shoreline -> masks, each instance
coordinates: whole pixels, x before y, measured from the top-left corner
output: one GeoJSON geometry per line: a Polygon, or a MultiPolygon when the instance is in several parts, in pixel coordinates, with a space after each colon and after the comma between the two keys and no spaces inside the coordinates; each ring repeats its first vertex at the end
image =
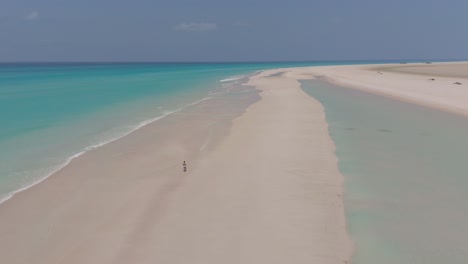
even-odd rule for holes
{"type": "MultiPolygon", "coordinates": [[[[29,183],[22,186],[17,189],[5,194],[0,194],[0,205],[14,197],[15,195],[31,188],[44,181],[70,164],[73,160],[90,151],[96,149],[113,142],[121,139],[129,135],[142,128],[170,115],[184,110],[199,103],[213,98],[213,96],[224,93],[223,91],[211,92],[207,94],[205,98],[192,102],[191,102],[176,109],[165,112],[160,116],[143,120],[133,125],[129,130],[94,144],[90,145],[79,150],[70,156],[64,157],[61,163],[55,164],[47,167],[47,173],[34,178],[34,180],[29,183]]],[[[256,71],[240,75],[233,76],[218,81],[221,85],[223,90],[228,86],[237,85],[241,85],[246,81],[239,83],[238,82],[257,74],[261,71],[256,71]]]]}
{"type": "MultiPolygon", "coordinates": [[[[258,100],[258,91],[251,87],[236,83],[234,87],[224,87],[221,95],[213,96],[208,100],[204,99],[188,105],[178,111],[160,118],[154,122],[147,123],[125,136],[96,148],[76,157],[65,166],[38,184],[18,193],[8,200],[0,204],[0,217],[2,221],[0,228],[0,252],[6,260],[18,261],[20,255],[26,255],[37,263],[50,263],[51,259],[60,258],[59,253],[55,256],[43,251],[43,261],[36,259],[36,248],[42,248],[37,232],[50,232],[46,226],[59,224],[63,226],[75,222],[77,230],[67,228],[65,232],[52,232],[62,240],[53,247],[69,246],[67,254],[74,248],[75,239],[84,238],[79,230],[94,228],[110,216],[109,212],[100,213],[99,210],[116,212],[130,200],[134,200],[134,207],[143,212],[146,206],[160,203],[154,200],[151,196],[166,196],[165,188],[180,180],[183,175],[179,170],[173,171],[175,166],[173,159],[174,155],[183,155],[184,159],[193,160],[189,165],[193,169],[196,162],[194,152],[207,152],[229,131],[231,119],[241,114],[247,106],[258,100]],[[76,222],[75,216],[82,215],[89,215],[90,219],[85,223],[76,222]],[[142,184],[147,181],[154,183],[157,190],[147,189],[153,184],[142,184]],[[141,156],[137,153],[149,151],[155,154],[141,156]],[[146,156],[145,165],[141,170],[141,159],[146,156]],[[158,177],[148,177],[154,169],[158,177]],[[50,219],[48,215],[56,215],[57,219],[50,219]],[[115,194],[117,187],[124,192],[115,194]],[[140,171],[135,174],[131,172],[132,168],[140,171]],[[125,181],[129,186],[119,186],[125,181]],[[113,180],[115,173],[121,176],[113,180]],[[20,251],[24,247],[29,249],[25,252],[20,251]],[[149,145],[158,147],[149,149],[149,145]],[[72,211],[66,207],[74,207],[72,211]],[[101,216],[93,220],[97,214],[101,216]],[[155,164],[149,159],[155,159],[155,164]],[[229,93],[233,89],[238,91],[229,93]],[[117,200],[112,202],[111,197],[117,200]],[[104,191],[106,195],[100,195],[104,191]],[[190,130],[186,129],[189,124],[190,130]]],[[[132,218],[139,216],[133,212],[132,218]]],[[[52,242],[43,246],[53,246],[52,242]]],[[[136,209],[128,208],[129,212],[136,209]]]]}
{"type": "Polygon", "coordinates": [[[27,190],[46,180],[50,177],[64,168],[68,165],[75,159],[93,150],[101,147],[123,138],[140,129],[172,114],[182,111],[187,108],[193,106],[206,100],[212,99],[214,97],[207,97],[186,105],[181,108],[165,113],[164,115],[152,118],[142,121],[136,125],[128,131],[120,135],[113,137],[106,141],[91,145],[64,159],[62,163],[55,166],[55,168],[51,168],[51,172],[44,175],[35,180],[29,184],[17,190],[11,192],[7,194],[0,198],[0,205],[14,197],[17,194],[27,190]]]}
{"type": "MultiPolygon", "coordinates": [[[[328,76],[336,67],[340,68],[344,67],[355,68],[360,68],[365,71],[386,71],[399,74],[429,76],[438,76],[443,78],[447,76],[427,73],[415,73],[400,71],[397,69],[404,68],[411,68],[416,66],[429,67],[436,65],[448,65],[467,64],[463,61],[455,62],[436,62],[428,64],[426,63],[388,64],[374,64],[354,65],[320,66],[293,68],[284,68],[284,70],[293,69],[303,69],[320,70],[314,74],[320,75],[325,73],[319,68],[331,68],[325,70],[326,77],[318,76],[313,78],[322,78],[326,81],[337,85],[369,92],[399,100],[411,103],[415,103],[443,111],[447,111],[458,115],[468,116],[468,110],[462,111],[435,106],[430,103],[426,103],[403,96],[380,91],[377,89],[362,88],[362,84],[358,85],[344,81],[339,77],[332,78],[328,76]]],[[[28,185],[4,195],[0,200],[0,204],[4,203],[18,193],[22,192],[42,182],[65,167],[74,159],[92,150],[113,142],[127,136],[132,133],[143,127],[184,109],[198,103],[213,97],[207,97],[189,104],[179,109],[167,113],[161,116],[145,120],[137,124],[131,130],[102,143],[91,145],[64,159],[63,163],[56,165],[56,167],[51,169],[51,172],[39,178],[28,185]]],[[[243,75],[230,77],[219,81],[224,85],[224,83],[245,79],[256,75],[264,71],[256,71],[251,73],[243,75]]],[[[454,76],[449,76],[453,79],[464,79],[468,78],[467,76],[458,77],[454,76]]]]}
{"type": "MultiPolygon", "coordinates": [[[[0,203],[0,215],[5,221],[5,225],[0,227],[0,248],[13,260],[22,254],[19,245],[27,242],[28,254],[23,259],[35,259],[39,263],[48,263],[62,259],[70,263],[94,262],[125,263],[146,259],[166,261],[186,261],[194,259],[226,262],[226,256],[236,259],[236,252],[241,252],[245,259],[259,262],[282,263],[301,255],[300,263],[319,260],[325,263],[350,262],[353,246],[347,231],[343,202],[343,177],[338,169],[335,145],[330,136],[322,104],[302,91],[298,80],[324,78],[337,85],[361,90],[468,116],[468,106],[457,108],[459,103],[453,95],[446,95],[447,89],[454,90],[451,83],[455,77],[440,77],[426,90],[427,76],[395,73],[381,68],[399,65],[350,65],[274,69],[259,72],[237,87],[246,91],[235,91],[230,98],[207,98],[145,124],[123,136],[80,154],[46,178],[0,203]],[[180,156],[190,161],[188,174],[175,172],[180,156]],[[58,247],[61,256],[36,251],[43,247],[58,247]],[[222,247],[226,255],[212,255],[211,249],[222,247]],[[242,237],[223,229],[227,227],[243,233],[242,237]],[[40,246],[43,235],[49,238],[47,245],[40,246]],[[195,245],[200,238],[208,244],[195,245]],[[310,174],[312,170],[315,177],[311,183],[310,174]],[[195,107],[194,111],[184,111],[191,106],[195,107]],[[181,256],[179,250],[184,250],[187,255],[181,256]],[[85,215],[95,219],[85,221],[85,215]],[[67,226],[75,226],[79,230],[72,230],[67,226]],[[252,149],[246,153],[242,146],[252,149]],[[277,256],[270,256],[272,252],[279,252],[277,256]],[[243,241],[246,245],[231,243],[243,241]],[[399,87],[395,91],[388,87],[399,87]],[[166,140],[157,138],[161,134],[166,140]],[[111,244],[103,250],[105,243],[111,244]]],[[[462,99],[468,98],[468,92],[461,91],[462,99]]]]}

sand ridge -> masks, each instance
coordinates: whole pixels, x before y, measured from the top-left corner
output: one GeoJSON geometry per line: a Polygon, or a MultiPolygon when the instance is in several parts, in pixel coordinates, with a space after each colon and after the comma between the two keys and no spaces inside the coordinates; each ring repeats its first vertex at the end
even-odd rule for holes
{"type": "Polygon", "coordinates": [[[338,171],[333,144],[328,134],[323,109],[319,103],[304,93],[296,79],[287,77],[287,71],[281,76],[276,76],[277,71],[265,71],[247,82],[261,90],[262,100],[248,108],[245,114],[234,120],[230,133],[213,152],[204,157],[196,169],[191,173],[183,187],[174,197],[173,202],[160,222],[160,232],[153,242],[156,253],[154,257],[163,263],[341,263],[348,261],[352,251],[352,244],[347,234],[342,197],[342,177],[338,171]],[[181,217],[190,214],[189,218],[181,217]]]}

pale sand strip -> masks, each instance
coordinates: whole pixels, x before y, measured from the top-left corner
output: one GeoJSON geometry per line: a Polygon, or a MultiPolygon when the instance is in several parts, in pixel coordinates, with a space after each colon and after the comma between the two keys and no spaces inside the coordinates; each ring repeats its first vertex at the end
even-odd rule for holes
{"type": "Polygon", "coordinates": [[[246,113],[234,120],[228,136],[204,152],[209,135],[226,133],[228,120],[223,115],[234,116],[240,111],[238,106],[220,102],[218,106],[204,102],[197,111],[172,116],[110,144],[81,156],[61,171],[37,186],[19,194],[0,206],[0,254],[2,263],[169,263],[173,264],[244,263],[260,264],[289,263],[345,263],[350,257],[352,248],[346,229],[342,199],[342,178],[338,171],[333,143],[328,134],[323,109],[318,102],[304,93],[291,72],[281,76],[280,71],[268,71],[252,78],[250,83],[262,90],[262,99],[248,108],[246,113]],[[188,159],[189,173],[181,173],[181,159],[188,159]]]}
{"type": "Polygon", "coordinates": [[[309,78],[312,76],[321,76],[334,83],[341,86],[354,88],[387,96],[406,101],[423,105],[430,107],[463,115],[468,116],[468,62],[453,62],[451,63],[415,64],[361,65],[317,67],[302,68],[294,71],[295,76],[300,79],[302,75],[309,78]],[[457,82],[463,83],[461,85],[453,84],[457,82]]]}
{"type": "Polygon", "coordinates": [[[334,155],[334,145],[329,136],[322,106],[315,100],[304,93],[296,80],[284,77],[265,77],[276,73],[268,70],[248,82],[262,90],[262,100],[249,108],[246,114],[235,120],[229,135],[217,149],[204,157],[199,166],[188,177],[185,183],[172,200],[156,229],[154,239],[150,244],[154,249],[154,255],[160,263],[249,263],[253,264],[316,263],[346,263],[351,254],[351,244],[347,234],[342,199],[342,178],[337,169],[337,161],[334,155]]]}

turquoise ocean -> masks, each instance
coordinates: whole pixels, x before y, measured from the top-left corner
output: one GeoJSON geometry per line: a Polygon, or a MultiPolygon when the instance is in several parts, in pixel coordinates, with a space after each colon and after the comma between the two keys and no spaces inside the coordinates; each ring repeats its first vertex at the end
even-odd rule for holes
{"type": "Polygon", "coordinates": [[[351,89],[338,87],[321,81],[304,81],[301,86],[309,94],[318,100],[324,107],[330,134],[335,144],[340,169],[345,179],[345,191],[344,195],[347,223],[350,234],[357,247],[351,264],[434,264],[444,263],[459,264],[468,263],[468,139],[468,118],[351,89]]]}

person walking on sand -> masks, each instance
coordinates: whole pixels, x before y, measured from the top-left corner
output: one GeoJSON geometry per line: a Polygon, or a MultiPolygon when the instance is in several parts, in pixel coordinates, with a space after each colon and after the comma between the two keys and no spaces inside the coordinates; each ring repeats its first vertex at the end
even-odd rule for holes
{"type": "Polygon", "coordinates": [[[183,171],[186,172],[187,170],[187,165],[185,161],[183,161],[183,171]]]}

